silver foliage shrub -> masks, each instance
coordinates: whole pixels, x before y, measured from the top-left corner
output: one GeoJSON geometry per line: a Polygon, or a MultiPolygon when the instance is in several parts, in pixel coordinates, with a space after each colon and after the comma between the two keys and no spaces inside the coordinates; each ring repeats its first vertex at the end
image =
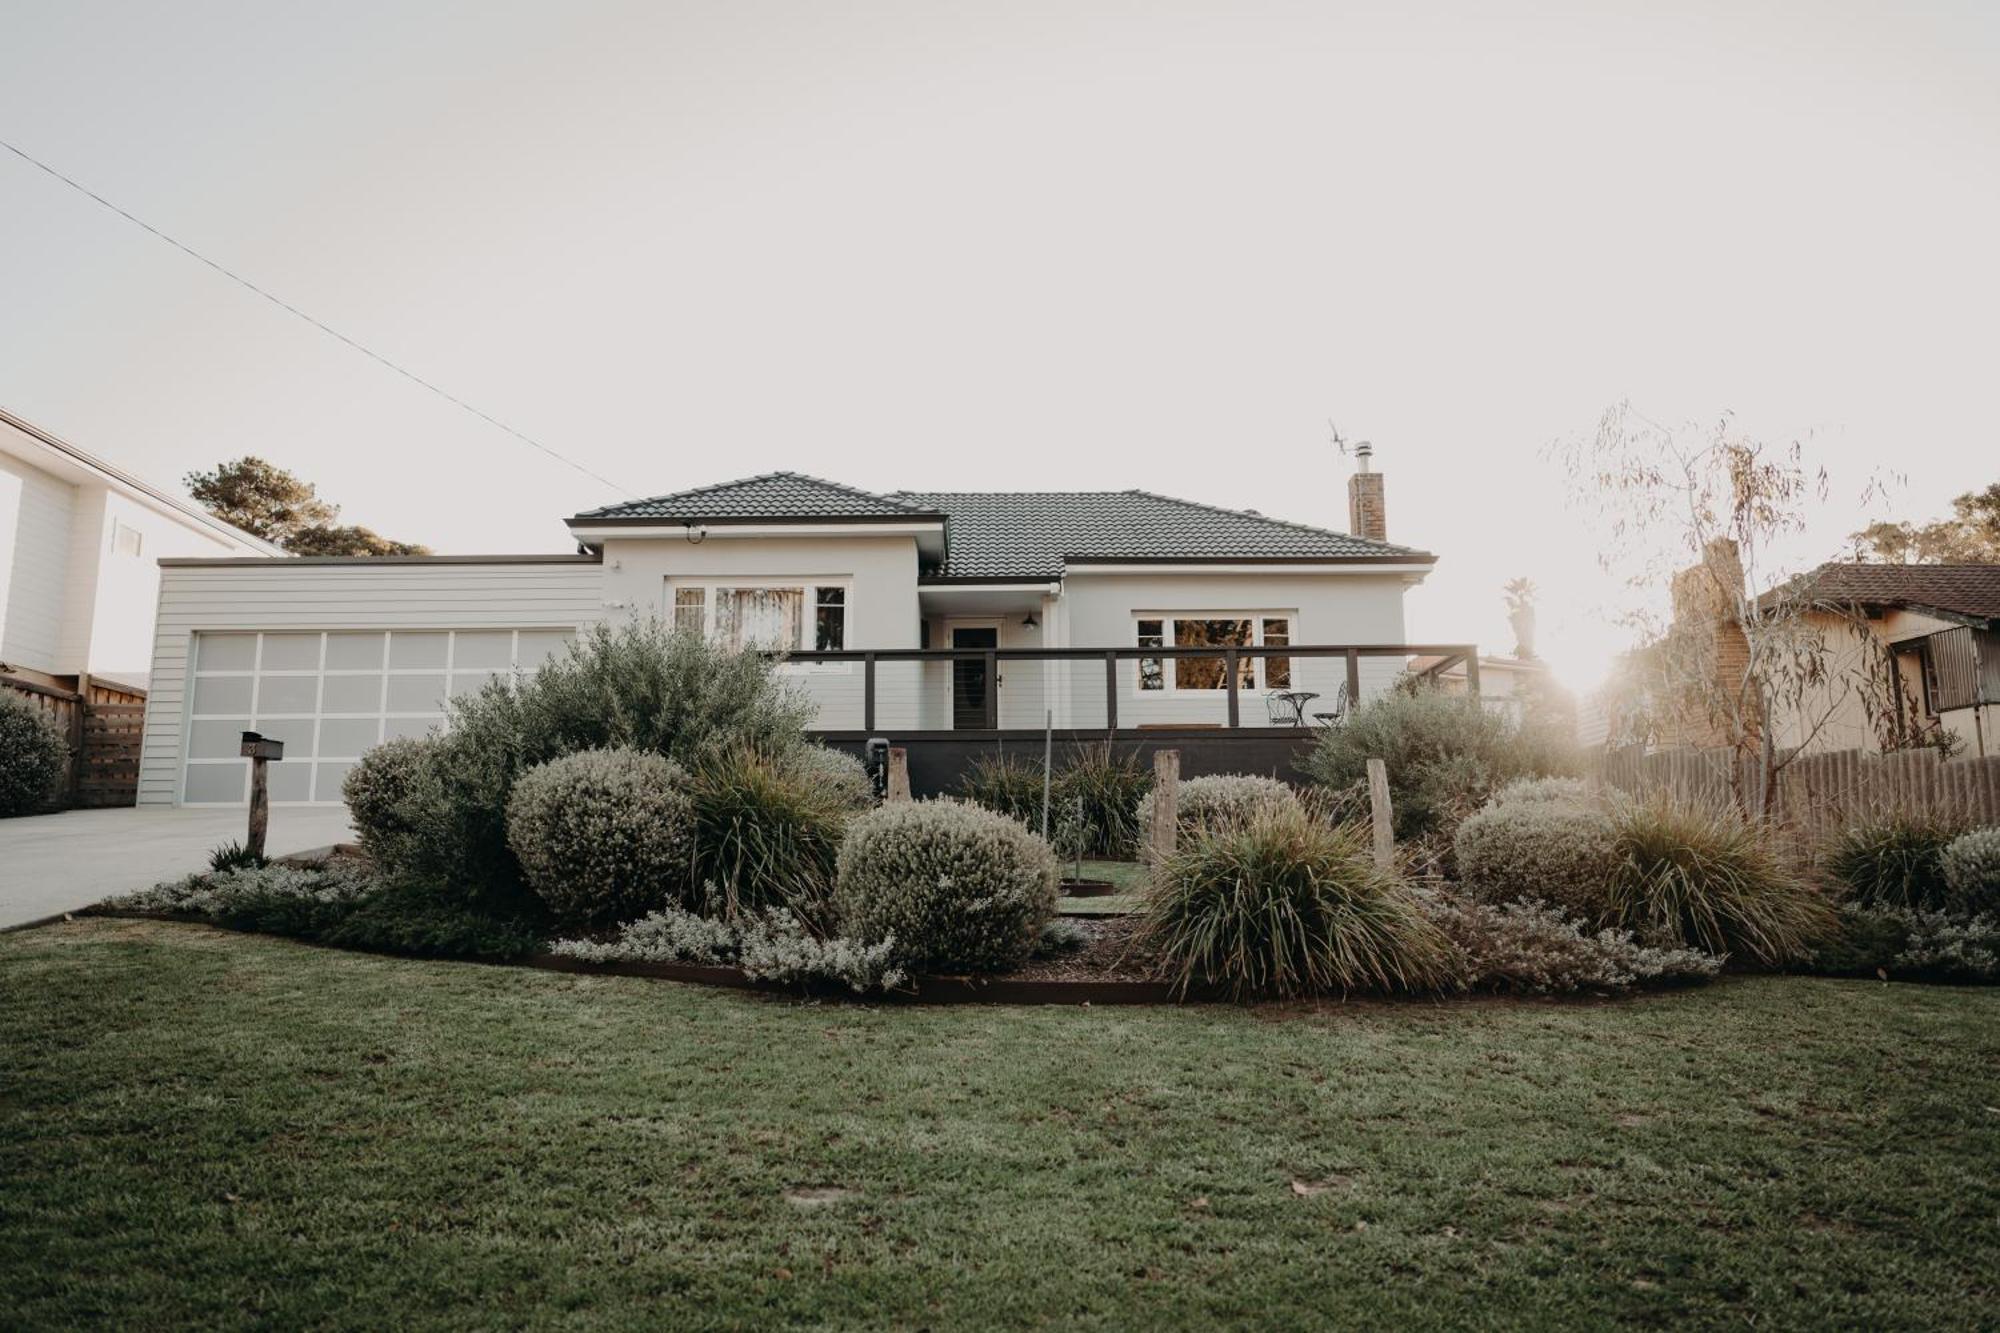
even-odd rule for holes
{"type": "Polygon", "coordinates": [[[1491,804],[1498,805],[1528,802],[1555,802],[1582,803],[1590,800],[1590,789],[1583,779],[1567,777],[1518,778],[1500,788],[1491,799],[1491,804]]]}
{"type": "Polygon", "coordinates": [[[444,794],[437,757],[440,741],[435,737],[395,738],[369,749],[349,771],[341,788],[361,844],[378,867],[389,873],[422,873],[431,867],[444,818],[444,794]]]}
{"type": "Polygon", "coordinates": [[[894,937],[869,945],[847,937],[817,938],[789,911],[777,907],[734,923],[697,915],[672,905],[625,925],[612,941],[573,939],[559,941],[551,947],[556,954],[594,962],[635,961],[737,966],[753,979],[787,985],[804,985],[823,982],[845,985],[859,994],[890,990],[905,984],[909,976],[897,961],[894,937]]]}
{"type": "Polygon", "coordinates": [[[2000,913],[2000,828],[1982,828],[1960,835],[1947,846],[1942,856],[1943,873],[1951,894],[1951,908],[1962,913],[2000,913]]]}
{"type": "Polygon", "coordinates": [[[1057,905],[1059,868],[1048,846],[1011,818],[955,799],[943,798],[924,802],[893,802],[853,820],[839,855],[834,907],[843,934],[867,941],[897,940],[897,955],[915,971],[1003,971],[1025,962],[1057,905]]]}
{"type": "Polygon", "coordinates": [[[105,906],[123,910],[222,917],[254,898],[290,898],[306,904],[339,905],[355,902],[376,890],[378,882],[367,869],[333,863],[311,866],[295,866],[275,863],[260,867],[247,867],[212,873],[192,875],[105,900],[105,906]]]}
{"type": "Polygon", "coordinates": [[[1592,930],[1553,907],[1535,902],[1481,903],[1438,893],[1425,899],[1425,911],[1455,949],[1463,984],[1470,988],[1542,993],[1631,988],[1648,984],[1706,981],[1718,973],[1725,959],[1692,949],[1648,947],[1637,942],[1630,932],[1616,929],[1592,930]]]}
{"type": "Polygon", "coordinates": [[[781,765],[792,776],[820,786],[832,794],[842,806],[857,811],[871,808],[876,802],[874,786],[864,763],[853,755],[818,743],[804,743],[784,752],[781,765]]]}
{"type": "Polygon", "coordinates": [[[1457,869],[1466,888],[1477,900],[1494,903],[1533,899],[1556,905],[1571,915],[1594,917],[1602,910],[1605,892],[1620,862],[1616,829],[1609,815],[1591,802],[1550,795],[1543,788],[1530,795],[1496,800],[1460,822],[1454,841],[1457,869]]]}
{"type": "Polygon", "coordinates": [[[528,882],[559,918],[580,921],[622,920],[681,896],[687,880],[693,833],[692,804],[681,788],[682,769],[659,754],[621,748],[572,753],[529,770],[515,783],[508,807],[507,838],[528,882]]]}
{"type": "MultiPolygon", "coordinates": [[[[1217,831],[1242,825],[1261,812],[1297,807],[1299,795],[1287,784],[1274,778],[1239,774],[1222,774],[1181,780],[1176,791],[1176,824],[1180,834],[1187,835],[1203,829],[1217,831]]],[[[1144,839],[1153,819],[1157,797],[1151,789],[1138,802],[1136,816],[1140,839],[1144,839]]]]}
{"type": "Polygon", "coordinates": [[[59,725],[41,709],[12,690],[0,687],[0,817],[33,814],[49,804],[68,757],[68,745],[59,725]]]}
{"type": "Polygon", "coordinates": [[[1898,913],[1908,931],[1903,947],[1890,964],[1891,975],[1910,974],[1940,980],[1992,983],[2000,980],[2000,915],[1979,914],[1968,917],[1936,912],[1908,910],[1898,913]]]}

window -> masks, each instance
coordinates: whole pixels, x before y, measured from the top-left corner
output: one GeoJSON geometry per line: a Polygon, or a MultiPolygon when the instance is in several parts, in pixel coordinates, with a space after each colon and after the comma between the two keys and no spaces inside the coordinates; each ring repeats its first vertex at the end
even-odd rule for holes
{"type": "Polygon", "coordinates": [[[673,623],[676,630],[693,632],[698,634],[704,632],[706,615],[706,587],[678,587],[674,593],[674,606],[673,623]]]}
{"type": "MultiPolygon", "coordinates": [[[[1156,691],[1165,689],[1164,658],[1140,658],[1139,663],[1139,689],[1150,691],[1156,691]]],[[[1138,646],[1142,648],[1164,646],[1164,621],[1160,619],[1143,619],[1138,622],[1138,646]]]]}
{"type": "Polygon", "coordinates": [[[845,589],[840,587],[823,587],[818,587],[815,622],[815,649],[819,651],[840,651],[844,649],[845,627],[845,589]]]}
{"type": "Polygon", "coordinates": [[[674,628],[703,632],[718,644],[733,650],[748,649],[789,652],[834,652],[846,649],[847,586],[843,583],[781,582],[762,584],[726,582],[683,583],[675,579],[669,586],[674,628]]]}
{"type": "MultiPolygon", "coordinates": [[[[1267,657],[1262,660],[1265,688],[1273,690],[1289,689],[1291,684],[1290,660],[1284,657],[1267,657]]],[[[1289,621],[1284,618],[1263,618],[1261,624],[1263,646],[1269,647],[1289,645],[1289,621]]]]}
{"type": "MultiPolygon", "coordinates": [[[[1291,644],[1291,616],[1258,614],[1214,616],[1143,616],[1136,619],[1138,648],[1173,646],[1181,648],[1274,647],[1291,644]]],[[[1142,691],[1227,689],[1227,659],[1220,654],[1138,659],[1138,688],[1142,691]]],[[[1278,657],[1264,659],[1246,655],[1237,660],[1237,687],[1243,690],[1290,688],[1291,679],[1290,658],[1278,657]]]]}
{"type": "Polygon", "coordinates": [[[114,518],[113,523],[113,549],[117,554],[137,558],[143,554],[143,533],[114,518]]]}

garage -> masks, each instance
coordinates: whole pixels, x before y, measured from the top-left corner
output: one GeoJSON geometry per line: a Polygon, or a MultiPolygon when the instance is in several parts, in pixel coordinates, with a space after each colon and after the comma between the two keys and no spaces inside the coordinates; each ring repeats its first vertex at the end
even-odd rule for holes
{"type": "Polygon", "coordinates": [[[240,733],[251,729],[285,742],[285,758],[269,770],[271,800],[284,803],[338,803],[344,778],[362,752],[386,739],[424,734],[444,721],[446,699],[516,672],[533,672],[574,635],[570,629],[401,629],[195,633],[179,799],[186,804],[243,804],[247,798],[248,764],[239,756],[240,733]]]}

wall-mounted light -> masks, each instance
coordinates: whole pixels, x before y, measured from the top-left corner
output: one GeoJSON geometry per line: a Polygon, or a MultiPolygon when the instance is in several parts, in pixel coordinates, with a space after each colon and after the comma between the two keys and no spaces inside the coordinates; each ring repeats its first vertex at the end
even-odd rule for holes
{"type": "Polygon", "coordinates": [[[1034,612],[1030,612],[1025,616],[1021,622],[1022,626],[1028,628],[1038,628],[1040,623],[1034,612]]]}

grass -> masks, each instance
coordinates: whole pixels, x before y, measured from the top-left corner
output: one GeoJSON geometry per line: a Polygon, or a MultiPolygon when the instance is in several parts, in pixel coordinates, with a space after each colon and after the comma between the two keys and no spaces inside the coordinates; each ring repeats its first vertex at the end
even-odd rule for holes
{"type": "Polygon", "coordinates": [[[2000,1267],[2000,991],[1762,976],[1622,1003],[1426,1003],[1136,1010],[820,1006],[637,980],[360,956],[177,924],[91,919],[0,937],[0,1325],[357,1326],[899,1327],[1530,1326],[1636,1323],[1972,1327],[1990,1319],[2000,1267]]]}
{"type": "MultiPolygon", "coordinates": [[[[1084,859],[1082,877],[1110,881],[1117,889],[1115,893],[1086,897],[1062,897],[1058,904],[1058,915],[1076,917],[1102,917],[1131,915],[1142,908],[1147,869],[1138,862],[1084,859]]],[[[1071,865],[1065,862],[1065,876],[1070,873],[1071,865]]]]}

